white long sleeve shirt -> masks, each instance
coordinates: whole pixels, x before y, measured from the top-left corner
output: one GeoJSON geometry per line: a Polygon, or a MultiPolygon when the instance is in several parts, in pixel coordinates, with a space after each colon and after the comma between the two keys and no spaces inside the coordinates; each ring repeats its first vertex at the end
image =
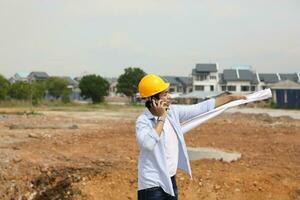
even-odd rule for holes
{"type": "MultiPolygon", "coordinates": [[[[140,154],[138,166],[138,190],[159,186],[167,193],[174,196],[174,193],[170,176],[169,168],[167,164],[165,143],[166,144],[164,134],[158,135],[154,128],[156,123],[157,123],[155,118],[148,109],[145,109],[144,113],[139,116],[136,122],[136,135],[140,150],[140,154]]],[[[178,139],[178,168],[182,169],[188,173],[191,177],[191,170],[185,142],[183,134],[198,126],[202,123],[220,114],[229,108],[243,104],[270,98],[272,96],[270,88],[246,96],[247,100],[238,100],[230,102],[219,107],[215,108],[215,99],[211,99],[194,105],[171,105],[167,117],[178,139]]]]}

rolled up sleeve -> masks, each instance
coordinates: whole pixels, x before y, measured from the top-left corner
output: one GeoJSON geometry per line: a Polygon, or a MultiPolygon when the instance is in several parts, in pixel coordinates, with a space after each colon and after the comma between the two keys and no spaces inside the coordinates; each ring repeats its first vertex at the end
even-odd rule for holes
{"type": "Polygon", "coordinates": [[[210,99],[193,105],[178,105],[174,108],[178,115],[179,121],[182,122],[186,121],[196,116],[207,112],[214,109],[215,107],[215,99],[210,99]]]}
{"type": "Polygon", "coordinates": [[[142,118],[138,118],[136,122],[136,133],[137,141],[140,147],[140,148],[145,149],[151,151],[154,149],[155,145],[159,142],[160,138],[156,131],[151,125],[151,124],[148,119],[142,118]]]}

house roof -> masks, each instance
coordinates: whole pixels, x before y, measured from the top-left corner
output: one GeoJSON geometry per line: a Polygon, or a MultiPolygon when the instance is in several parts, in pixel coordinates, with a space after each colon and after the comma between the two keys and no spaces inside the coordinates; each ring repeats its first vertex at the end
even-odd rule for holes
{"type": "Polygon", "coordinates": [[[252,83],[253,84],[257,84],[258,82],[256,75],[256,74],[249,70],[245,69],[227,69],[222,72],[224,73],[219,75],[220,79],[220,83],[223,83],[229,81],[248,81],[252,83]]]}
{"type": "Polygon", "coordinates": [[[187,86],[188,85],[192,85],[193,84],[193,80],[192,77],[178,77],[179,81],[180,81],[187,86]]]}
{"type": "Polygon", "coordinates": [[[225,69],[227,70],[223,70],[223,80],[226,81],[234,81],[238,80],[237,74],[236,70],[232,69],[225,69]]]}
{"type": "Polygon", "coordinates": [[[298,75],[295,73],[291,74],[281,73],[279,74],[282,81],[283,80],[290,80],[296,82],[298,81],[298,75]]]}
{"type": "Polygon", "coordinates": [[[62,76],[61,78],[65,79],[66,80],[67,80],[69,85],[78,86],[79,85],[78,81],[75,80],[68,76],[62,76]]]}
{"type": "Polygon", "coordinates": [[[178,79],[177,81],[175,76],[163,76],[162,78],[167,82],[171,84],[172,85],[182,85],[182,83],[178,82],[178,79]]]}
{"type": "Polygon", "coordinates": [[[74,80],[78,82],[80,82],[80,81],[82,77],[80,76],[76,76],[78,77],[74,77],[74,80]]]}
{"type": "Polygon", "coordinates": [[[44,79],[49,77],[49,75],[45,72],[33,71],[35,72],[32,72],[27,76],[31,77],[40,78],[44,79]]]}
{"type": "Polygon", "coordinates": [[[213,63],[199,63],[201,64],[196,64],[195,68],[193,69],[192,74],[195,74],[203,72],[216,72],[218,71],[217,66],[217,64],[213,63]]]}
{"type": "Polygon", "coordinates": [[[255,75],[252,71],[248,70],[238,70],[239,72],[240,79],[245,80],[247,80],[253,82],[257,82],[256,73],[255,75]]]}
{"type": "Polygon", "coordinates": [[[285,81],[280,81],[277,83],[271,85],[270,88],[273,89],[299,89],[300,91],[300,84],[294,82],[290,80],[283,80],[285,81]]]}
{"type": "Polygon", "coordinates": [[[277,74],[273,73],[259,73],[258,76],[259,74],[259,78],[261,82],[270,83],[270,84],[275,83],[279,81],[277,74]]]}
{"type": "Polygon", "coordinates": [[[162,76],[162,77],[164,80],[172,85],[174,85],[185,86],[192,85],[192,79],[191,77],[175,76],[162,76]]]}
{"type": "Polygon", "coordinates": [[[28,77],[30,73],[28,72],[19,72],[14,75],[17,76],[21,78],[25,78],[24,79],[28,77]]]}

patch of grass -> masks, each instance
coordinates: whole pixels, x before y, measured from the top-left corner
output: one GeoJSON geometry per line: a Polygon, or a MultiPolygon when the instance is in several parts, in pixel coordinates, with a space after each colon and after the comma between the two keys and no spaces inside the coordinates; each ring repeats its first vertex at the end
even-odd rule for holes
{"type": "Polygon", "coordinates": [[[20,100],[7,100],[3,101],[0,101],[0,108],[16,108],[25,107],[29,107],[31,106],[31,102],[30,101],[20,100]]]}
{"type": "Polygon", "coordinates": [[[42,115],[42,113],[38,113],[37,111],[33,110],[15,110],[10,111],[0,111],[0,114],[11,115],[28,115],[26,116],[31,115],[42,115]]]}
{"type": "Polygon", "coordinates": [[[269,107],[272,108],[278,108],[278,105],[273,101],[272,100],[269,104],[269,107]]]}
{"type": "Polygon", "coordinates": [[[287,103],[285,106],[281,107],[276,103],[273,101],[272,100],[269,104],[269,107],[275,109],[287,109],[294,110],[292,109],[299,110],[300,108],[299,106],[289,107],[288,107],[287,103]]]}
{"type": "Polygon", "coordinates": [[[134,102],[135,103],[130,103],[130,106],[139,108],[143,108],[144,107],[144,103],[134,102]]]}
{"type": "Polygon", "coordinates": [[[61,102],[60,100],[50,101],[42,101],[37,105],[32,106],[30,101],[19,101],[14,100],[10,101],[0,102],[0,108],[3,108],[3,110],[8,109],[12,112],[21,114],[28,113],[36,113],[39,111],[55,111],[78,112],[103,110],[116,111],[131,109],[140,109],[144,106],[143,105],[137,104],[126,104],[122,105],[116,104],[111,104],[107,102],[96,104],[89,103],[85,104],[72,102],[66,103],[61,102]]]}

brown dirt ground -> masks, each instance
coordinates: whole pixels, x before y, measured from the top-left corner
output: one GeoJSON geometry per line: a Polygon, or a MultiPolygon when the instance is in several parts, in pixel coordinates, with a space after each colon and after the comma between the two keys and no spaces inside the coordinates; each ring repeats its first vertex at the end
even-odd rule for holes
{"type": "MultiPolygon", "coordinates": [[[[128,199],[136,199],[138,146],[137,146],[134,133],[135,119],[142,110],[79,112],[44,112],[40,115],[17,115],[9,109],[0,118],[0,199],[65,199],[90,200],[107,199],[111,200],[128,199]],[[40,129],[12,130],[8,127],[14,124],[36,126],[44,125],[55,126],[78,125],[79,129],[40,129]]],[[[295,120],[288,117],[271,117],[266,114],[243,114],[239,113],[231,114],[224,113],[190,132],[186,136],[187,145],[194,147],[212,147],[241,152],[243,158],[230,164],[215,160],[200,160],[191,162],[193,181],[184,173],[179,171],[177,178],[180,199],[186,200],[205,199],[226,199],[230,200],[251,199],[270,199],[274,200],[296,199],[300,192],[300,120],[295,120]]]]}

